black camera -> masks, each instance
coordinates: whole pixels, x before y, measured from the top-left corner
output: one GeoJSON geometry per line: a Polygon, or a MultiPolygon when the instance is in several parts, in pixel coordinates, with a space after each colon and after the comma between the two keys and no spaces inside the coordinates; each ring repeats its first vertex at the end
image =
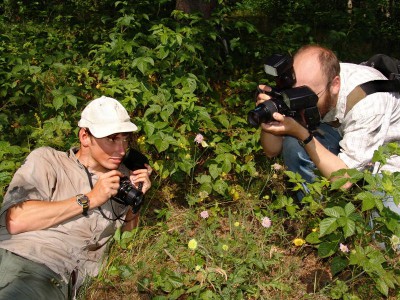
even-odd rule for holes
{"type": "MultiPolygon", "coordinates": [[[[142,191],[142,187],[143,183],[139,183],[137,188],[132,184],[129,178],[125,176],[120,179],[120,185],[117,194],[111,199],[119,203],[127,206],[131,206],[134,213],[138,212],[142,204],[144,199],[144,195],[142,191]]],[[[140,152],[136,150],[131,148],[126,155],[122,163],[131,170],[134,171],[134,170],[146,168],[144,164],[149,164],[147,157],[140,152]]]]}
{"type": "Polygon", "coordinates": [[[266,73],[275,77],[276,87],[271,89],[269,92],[258,90],[256,96],[260,93],[266,93],[272,98],[262,103],[248,113],[248,123],[256,128],[262,123],[266,123],[274,120],[272,116],[275,112],[295,118],[298,121],[303,124],[310,130],[314,130],[316,126],[320,123],[320,116],[317,106],[318,97],[309,87],[305,86],[292,88],[296,81],[295,74],[293,68],[293,59],[289,56],[285,55],[275,54],[268,58],[264,68],[266,73]],[[304,120],[299,112],[304,110],[304,120]]]}
{"type": "Polygon", "coordinates": [[[311,89],[306,86],[298,87],[289,89],[279,92],[280,91],[265,92],[273,98],[260,104],[253,110],[248,113],[248,123],[256,128],[262,123],[272,122],[275,119],[271,116],[277,111],[281,114],[292,117],[302,123],[302,119],[299,113],[300,110],[304,109],[304,120],[311,131],[314,127],[320,123],[320,115],[316,105],[318,97],[311,89]]]}
{"type": "Polygon", "coordinates": [[[274,54],[266,59],[266,63],[264,65],[264,69],[267,74],[275,77],[276,87],[281,90],[285,89],[290,88],[296,83],[296,78],[295,73],[293,67],[293,59],[290,55],[274,54]]]}

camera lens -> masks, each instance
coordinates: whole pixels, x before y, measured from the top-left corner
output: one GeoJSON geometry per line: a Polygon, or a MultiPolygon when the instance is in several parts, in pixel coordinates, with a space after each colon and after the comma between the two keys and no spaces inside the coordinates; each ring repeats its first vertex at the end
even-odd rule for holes
{"type": "Polygon", "coordinates": [[[273,120],[273,116],[272,118],[273,113],[278,112],[278,108],[272,98],[269,100],[264,102],[260,104],[253,110],[248,113],[248,123],[254,127],[257,127],[262,123],[268,122],[273,120]]]}
{"type": "Polygon", "coordinates": [[[133,206],[137,205],[137,203],[140,203],[142,198],[143,194],[142,192],[134,188],[132,188],[127,194],[125,198],[125,202],[130,205],[134,205],[133,206]]]}

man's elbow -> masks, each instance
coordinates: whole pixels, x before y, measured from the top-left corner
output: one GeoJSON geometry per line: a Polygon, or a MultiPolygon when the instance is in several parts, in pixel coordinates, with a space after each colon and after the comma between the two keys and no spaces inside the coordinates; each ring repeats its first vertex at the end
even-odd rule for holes
{"type": "Polygon", "coordinates": [[[25,228],[25,223],[23,222],[21,222],[20,218],[17,218],[13,216],[10,209],[7,211],[6,222],[6,228],[9,233],[9,234],[13,235],[21,233],[26,231],[25,228]]]}
{"type": "Polygon", "coordinates": [[[270,159],[277,157],[280,153],[279,151],[272,151],[264,149],[264,152],[266,156],[270,159]]]}

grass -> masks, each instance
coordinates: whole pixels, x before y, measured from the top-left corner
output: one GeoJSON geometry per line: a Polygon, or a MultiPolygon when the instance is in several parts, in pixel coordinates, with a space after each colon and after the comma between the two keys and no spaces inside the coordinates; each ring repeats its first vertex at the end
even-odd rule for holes
{"type": "MultiPolygon", "coordinates": [[[[208,197],[191,206],[186,204],[185,195],[180,192],[183,188],[173,184],[168,184],[152,190],[147,200],[148,205],[142,213],[141,226],[130,233],[118,235],[112,245],[110,254],[100,275],[82,288],[79,299],[264,299],[343,299],[339,295],[348,295],[348,299],[385,299],[374,287],[373,281],[367,276],[355,276],[349,271],[344,272],[333,278],[330,268],[329,259],[322,259],[318,257],[316,249],[310,245],[295,246],[293,242],[294,238],[303,238],[313,230],[313,223],[307,217],[307,213],[300,210],[295,217],[282,210],[272,210],[272,204],[277,192],[291,194],[285,188],[283,171],[270,168],[264,174],[260,180],[252,185],[248,191],[238,188],[236,195],[232,194],[232,199],[224,199],[208,197]],[[271,227],[263,227],[262,218],[267,216],[271,221],[271,227]],[[189,240],[197,241],[197,247],[193,250],[188,247],[189,240]],[[200,216],[205,210],[208,214],[207,219],[200,216]]],[[[393,290],[387,299],[398,299],[399,295],[393,290]]]]}

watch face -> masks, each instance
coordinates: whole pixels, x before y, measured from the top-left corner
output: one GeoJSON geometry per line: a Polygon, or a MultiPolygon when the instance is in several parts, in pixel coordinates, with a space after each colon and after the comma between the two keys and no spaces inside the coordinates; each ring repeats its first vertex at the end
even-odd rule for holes
{"type": "Polygon", "coordinates": [[[76,196],[76,200],[79,205],[82,206],[83,211],[82,212],[83,215],[86,216],[88,215],[89,203],[89,199],[86,195],[80,194],[76,196]]]}
{"type": "Polygon", "coordinates": [[[84,205],[88,204],[89,200],[87,196],[85,195],[78,195],[77,198],[77,200],[80,205],[84,205]]]}

